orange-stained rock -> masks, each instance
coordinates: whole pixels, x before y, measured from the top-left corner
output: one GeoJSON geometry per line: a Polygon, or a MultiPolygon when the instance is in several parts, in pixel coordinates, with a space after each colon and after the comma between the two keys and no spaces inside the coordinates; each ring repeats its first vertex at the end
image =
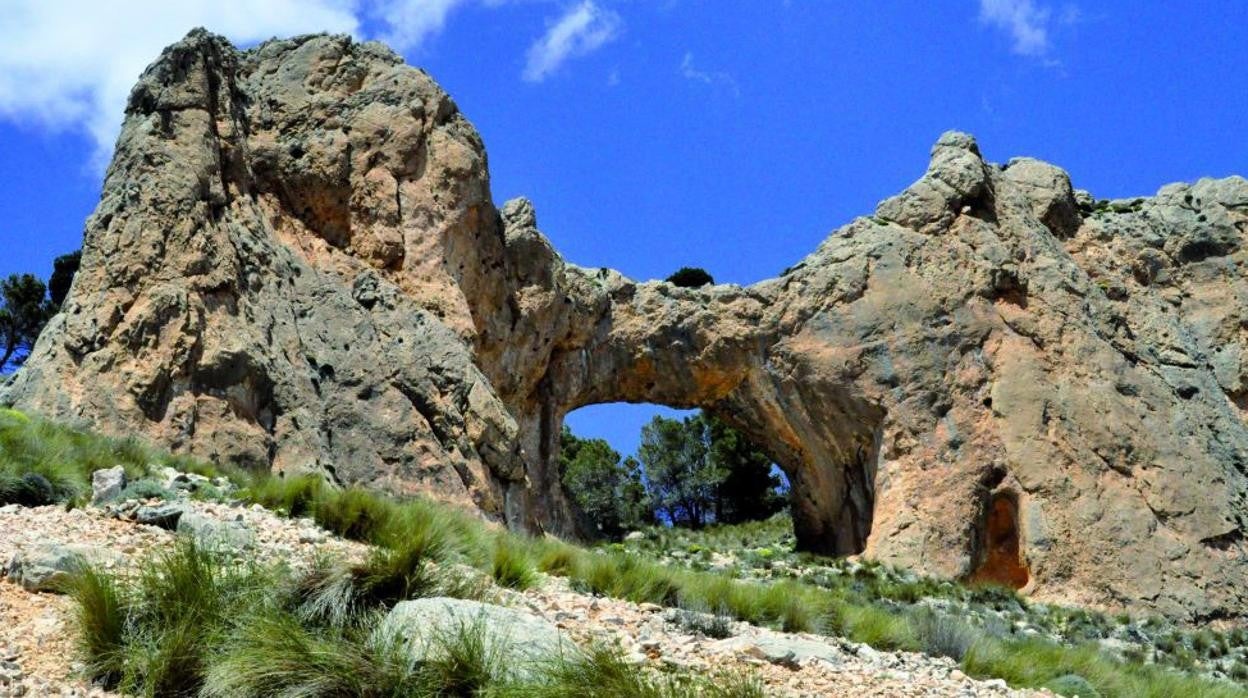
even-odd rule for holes
{"type": "Polygon", "coordinates": [[[140,434],[180,451],[281,472],[309,472],[404,493],[426,492],[471,505],[515,527],[575,535],[576,517],[559,490],[556,449],[563,416],[582,405],[621,400],[705,408],[747,432],[790,474],[797,539],[805,549],[867,556],[952,578],[988,574],[1042,597],[1153,609],[1194,620],[1248,613],[1244,534],[1248,524],[1248,346],[1243,242],[1248,230],[1248,183],[1239,177],[1164,187],[1154,198],[1096,204],[1055,167],[1031,159],[988,164],[970,135],[949,132],[936,143],[928,172],[906,191],[843,227],[782,276],[745,288],[727,285],[689,289],[566,264],[539,231],[532,205],[517,199],[496,210],[490,196],[485,150],[474,129],[430,78],[378,44],[321,36],[269,42],[246,52],[199,30],[165,51],[134,90],[100,205],[88,221],[82,266],[69,299],[2,398],[20,407],[119,434],[140,434]]]}

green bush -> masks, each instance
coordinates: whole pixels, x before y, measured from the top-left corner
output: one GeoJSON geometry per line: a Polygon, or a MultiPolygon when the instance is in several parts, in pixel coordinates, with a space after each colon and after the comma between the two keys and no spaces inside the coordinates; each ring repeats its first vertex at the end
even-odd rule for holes
{"type": "Polygon", "coordinates": [[[910,622],[919,646],[924,653],[933,656],[944,656],[960,663],[981,633],[958,619],[925,608],[910,614],[910,622]]]}
{"type": "Polygon", "coordinates": [[[111,575],[84,564],[66,583],[64,591],[75,601],[74,612],[78,649],[86,661],[85,671],[106,685],[115,685],[122,677],[126,668],[126,622],[130,611],[119,584],[111,575]]]}
{"type": "Polygon", "coordinates": [[[534,567],[525,550],[516,542],[506,536],[499,536],[495,542],[494,551],[491,566],[491,576],[499,585],[513,589],[522,590],[531,587],[536,581],[534,567]]]}

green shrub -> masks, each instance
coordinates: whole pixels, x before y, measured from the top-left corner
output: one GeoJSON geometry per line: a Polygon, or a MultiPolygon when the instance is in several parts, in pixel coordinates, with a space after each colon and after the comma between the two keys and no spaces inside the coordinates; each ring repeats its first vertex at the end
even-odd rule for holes
{"type": "Polygon", "coordinates": [[[496,539],[491,566],[491,574],[493,578],[499,585],[513,589],[522,590],[530,587],[537,581],[532,562],[522,547],[507,536],[500,536],[496,539]]]}
{"type": "Polygon", "coordinates": [[[125,627],[129,609],[116,579],[106,572],[85,564],[69,578],[64,590],[75,603],[74,612],[78,650],[85,661],[85,671],[108,686],[115,685],[121,678],[125,670],[125,627]]]}
{"type": "Polygon", "coordinates": [[[919,646],[924,653],[933,656],[947,657],[957,662],[961,661],[981,634],[961,620],[925,608],[911,614],[910,622],[919,646]]]}
{"type": "Polygon", "coordinates": [[[865,643],[876,649],[918,651],[919,645],[915,632],[905,616],[873,606],[850,607],[843,609],[843,623],[850,638],[856,641],[865,643]]]}
{"type": "Polygon", "coordinates": [[[355,696],[363,698],[393,698],[418,695],[413,684],[415,668],[394,643],[363,632],[308,628],[290,614],[266,613],[244,619],[223,644],[223,652],[213,659],[206,673],[201,695],[207,698],[259,698],[271,696],[304,696],[308,697],[355,696]]]}
{"type": "Polygon", "coordinates": [[[175,497],[173,492],[151,479],[143,478],[129,483],[118,495],[116,499],[122,501],[130,500],[163,499],[171,499],[175,497]]]}

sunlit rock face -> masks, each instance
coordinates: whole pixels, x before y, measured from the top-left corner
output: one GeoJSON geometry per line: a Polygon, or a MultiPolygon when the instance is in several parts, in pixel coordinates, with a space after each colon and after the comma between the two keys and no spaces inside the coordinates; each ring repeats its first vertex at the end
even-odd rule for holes
{"type": "Polygon", "coordinates": [[[967,134],[947,133],[933,147],[930,169],[911,187],[844,227],[780,277],[747,287],[720,285],[689,289],[566,264],[539,231],[533,207],[522,199],[494,208],[482,140],[431,78],[381,45],[325,35],[272,41],[245,52],[198,30],[163,53],[135,87],[99,207],[87,223],[83,262],[69,299],[2,398],[26,409],[122,435],[139,434],[179,451],[284,473],[309,472],[401,493],[425,493],[469,505],[516,528],[575,536],[578,520],[558,486],[557,450],[563,415],[583,405],[623,400],[703,408],[750,434],[790,475],[798,543],[808,550],[870,557],[949,577],[994,576],[1042,597],[1155,610],[1194,619],[1244,615],[1248,381],[1242,244],[1248,229],[1248,183],[1240,177],[1164,187],[1154,198],[1097,204],[1054,166],[1027,158],[991,165],[967,134]]]}

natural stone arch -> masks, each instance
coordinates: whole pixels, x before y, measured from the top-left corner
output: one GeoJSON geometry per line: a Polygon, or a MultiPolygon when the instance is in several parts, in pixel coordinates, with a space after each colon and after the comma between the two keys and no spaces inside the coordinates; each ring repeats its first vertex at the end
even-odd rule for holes
{"type": "Polygon", "coordinates": [[[549,438],[569,408],[610,398],[704,407],[743,428],[784,464],[806,504],[796,512],[802,547],[863,555],[952,579],[974,573],[986,482],[1008,482],[1017,494],[1031,592],[1047,599],[1069,596],[1199,618],[1248,615],[1248,592],[1242,583],[1248,552],[1248,428],[1241,408],[1248,379],[1248,244],[1248,181],[1237,177],[1164,187],[1152,198],[1099,205],[1052,165],[1022,157],[1002,165],[985,161],[971,136],[949,132],[936,141],[928,169],[912,186],[841,228],[779,277],[752,285],[682,289],[564,263],[537,229],[532,207],[522,202],[494,208],[482,140],[445,91],[383,46],[329,35],[270,41],[245,52],[200,29],[166,50],[135,86],[98,208],[87,222],[81,270],[65,303],[0,401],[114,434],[139,434],[179,451],[409,494],[429,493],[530,531],[576,533],[557,481],[549,438]]]}
{"type": "MultiPolygon", "coordinates": [[[[862,553],[871,529],[876,471],[884,412],[851,381],[840,381],[792,350],[775,318],[775,289],[766,284],[745,288],[729,285],[683,288],[664,282],[637,283],[613,271],[587,269],[564,263],[538,230],[532,205],[516,199],[501,210],[511,274],[542,285],[517,295],[543,302],[488,315],[485,336],[500,338],[500,346],[480,346],[482,357],[501,359],[491,374],[495,384],[513,388],[501,394],[520,419],[520,436],[526,452],[537,456],[529,475],[552,500],[562,501],[556,462],[559,436],[565,414],[584,406],[612,402],[653,403],[681,409],[702,408],[748,435],[788,475],[796,539],[802,549],[837,555],[862,553]],[[536,352],[542,370],[535,380],[516,381],[536,352]],[[529,351],[513,351],[519,336],[529,343],[529,351]],[[500,316],[510,329],[497,329],[500,316]]],[[[572,534],[570,517],[557,531],[572,534]]]]}

